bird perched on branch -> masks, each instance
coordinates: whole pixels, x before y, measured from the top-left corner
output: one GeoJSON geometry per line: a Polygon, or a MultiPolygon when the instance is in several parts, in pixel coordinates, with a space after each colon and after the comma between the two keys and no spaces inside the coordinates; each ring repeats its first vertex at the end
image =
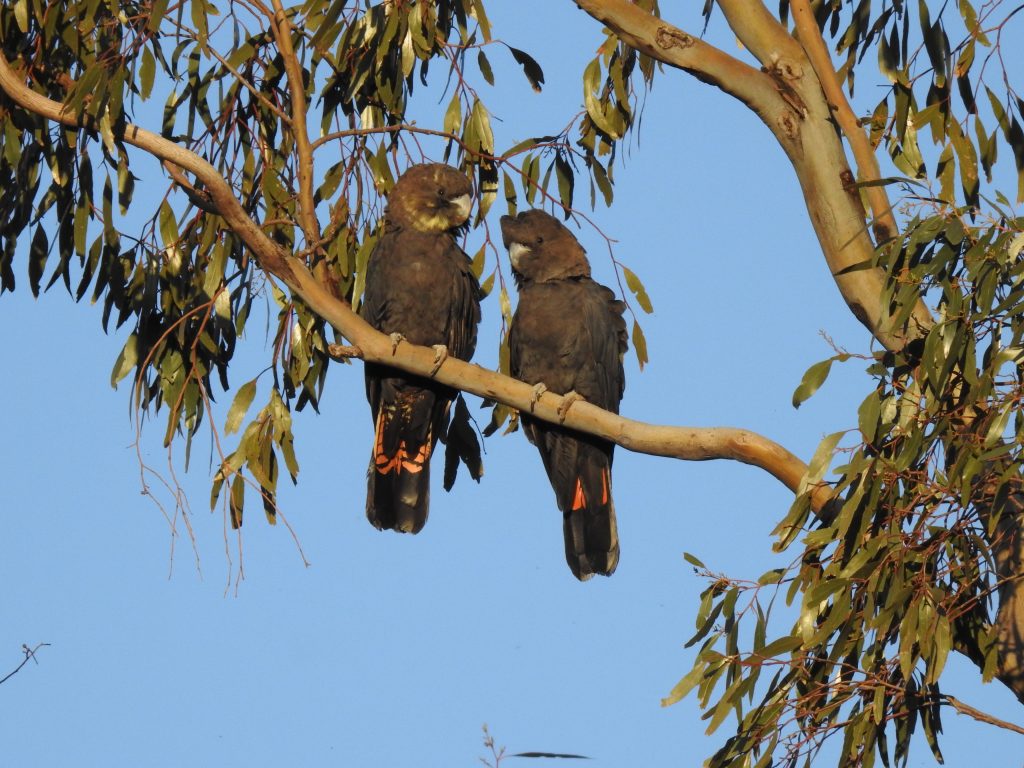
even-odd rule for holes
{"type": "MultiPolygon", "coordinates": [[[[363,302],[359,313],[371,326],[391,336],[394,347],[403,341],[436,348],[436,371],[448,354],[468,361],[475,349],[480,310],[480,288],[468,258],[454,238],[469,220],[471,184],[465,175],[445,164],[414,164],[400,177],[388,197],[383,232],[368,261],[363,302]]],[[[366,390],[375,425],[374,445],[368,472],[367,517],[376,528],[416,533],[426,524],[429,503],[429,466],[434,447],[448,427],[448,408],[457,392],[428,378],[414,376],[386,366],[368,363],[365,368],[366,390]]]]}
{"type": "MultiPolygon", "coordinates": [[[[593,280],[585,252],[572,233],[555,218],[537,209],[501,218],[501,228],[519,290],[519,300],[509,333],[511,375],[535,386],[536,398],[548,389],[568,396],[566,408],[579,398],[617,414],[625,385],[622,361],[627,348],[627,334],[623,314],[625,305],[607,288],[593,280]]],[[[525,433],[539,451],[563,517],[566,559],[573,573],[581,581],[595,574],[609,575],[615,570],[620,553],[612,494],[611,471],[614,444],[521,414],[525,433]]]]}

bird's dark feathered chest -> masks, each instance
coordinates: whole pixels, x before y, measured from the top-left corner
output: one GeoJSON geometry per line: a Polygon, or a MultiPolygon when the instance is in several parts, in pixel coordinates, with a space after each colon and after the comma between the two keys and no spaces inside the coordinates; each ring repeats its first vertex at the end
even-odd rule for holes
{"type": "Polygon", "coordinates": [[[539,283],[526,282],[520,287],[519,301],[511,331],[510,346],[513,375],[530,383],[542,382],[551,390],[563,394],[573,389],[593,404],[616,411],[624,388],[622,360],[626,347],[626,329],[622,314],[624,305],[616,300],[612,291],[586,277],[539,283]]]}
{"type": "Polygon", "coordinates": [[[475,346],[477,323],[479,319],[479,285],[471,271],[469,260],[450,234],[420,233],[409,228],[396,228],[386,232],[371,254],[367,269],[366,289],[360,314],[373,326],[385,333],[401,333],[412,343],[422,345],[445,344],[456,357],[469,359],[475,346]]]}

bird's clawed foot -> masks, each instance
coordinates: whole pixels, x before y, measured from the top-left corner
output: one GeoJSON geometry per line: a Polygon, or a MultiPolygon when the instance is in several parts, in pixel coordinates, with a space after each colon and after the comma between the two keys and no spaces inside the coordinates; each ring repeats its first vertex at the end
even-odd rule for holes
{"type": "Polygon", "coordinates": [[[442,344],[432,345],[432,349],[435,351],[434,364],[430,372],[430,377],[434,377],[441,366],[448,357],[448,352],[446,346],[442,344]]]}
{"type": "Polygon", "coordinates": [[[530,411],[532,414],[535,410],[536,405],[539,401],[541,397],[548,389],[546,385],[542,382],[536,384],[533,388],[530,404],[530,411]]]}
{"type": "Polygon", "coordinates": [[[398,332],[390,334],[390,338],[392,346],[392,355],[394,356],[400,343],[405,342],[405,336],[398,332]]]}
{"type": "Polygon", "coordinates": [[[568,412],[572,405],[578,401],[585,401],[585,399],[575,391],[570,391],[564,395],[562,404],[557,409],[560,424],[564,424],[568,412]]]}

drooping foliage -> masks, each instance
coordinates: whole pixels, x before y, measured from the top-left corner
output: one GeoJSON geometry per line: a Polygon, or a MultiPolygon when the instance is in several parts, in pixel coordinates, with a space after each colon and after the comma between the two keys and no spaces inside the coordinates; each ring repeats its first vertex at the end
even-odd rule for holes
{"type": "MultiPolygon", "coordinates": [[[[319,405],[330,368],[330,335],[324,322],[262,271],[204,193],[170,163],[161,169],[121,139],[133,123],[151,128],[209,161],[228,180],[247,213],[280,245],[303,258],[335,295],[357,305],[387,192],[406,165],[426,159],[451,161],[475,180],[478,224],[484,223],[501,185],[511,213],[521,204],[554,206],[571,215],[577,176],[589,178],[592,202],[611,202],[615,146],[631,116],[635,97],[619,77],[617,118],[604,118],[607,134],[594,127],[586,113],[566,112],[561,127],[498,152],[480,85],[495,83],[490,57],[509,56],[536,91],[543,87],[543,69],[528,53],[495,38],[481,0],[370,3],[312,0],[287,8],[262,3],[154,2],[127,3],[18,1],[0,6],[3,55],[34,89],[91,121],[91,129],[60,128],[0,98],[3,150],[0,165],[0,294],[26,285],[35,294],[61,282],[72,297],[101,303],[104,329],[130,324],[132,331],[112,370],[112,384],[130,377],[137,414],[166,414],[165,445],[183,436],[187,454],[218,389],[229,391],[229,366],[251,318],[272,301],[271,358],[261,376],[272,378],[269,400],[253,419],[245,421],[257,391],[256,379],[237,385],[223,432],[242,432],[233,451],[224,444],[211,502],[227,499],[233,524],[240,525],[247,482],[258,489],[272,523],[280,461],[294,482],[299,469],[293,442],[292,411],[319,405]],[[440,93],[446,105],[442,115],[429,112],[440,93]]],[[[489,233],[472,262],[488,294],[497,283],[501,313],[510,319],[510,301],[489,233]]],[[[592,100],[594,112],[610,113],[611,84],[592,100]]],[[[639,281],[628,271],[629,285],[650,307],[639,281]]],[[[508,418],[509,410],[500,405],[494,415],[494,430],[508,418]]],[[[615,59],[617,48],[606,44],[605,60],[615,59]]],[[[502,339],[502,362],[507,372],[507,343],[502,339]]]]}
{"type": "Polygon", "coordinates": [[[792,400],[797,407],[824,383],[832,364],[866,359],[872,385],[848,430],[825,437],[811,465],[806,485],[827,481],[835,487],[835,501],[823,514],[812,514],[806,492],[776,529],[778,551],[797,550],[791,566],[769,571],[753,582],[713,576],[698,558],[689,559],[709,579],[689,645],[700,644],[695,664],[665,701],[670,704],[694,690],[714,731],[733,713],[739,726],[709,762],[715,766],[809,765],[829,736],[840,736],[839,766],[907,765],[912,735],[920,731],[940,762],[941,710],[979,714],[943,690],[940,681],[951,650],[974,661],[985,682],[997,676],[1021,696],[1017,620],[1024,431],[1021,396],[1024,379],[1024,221],[995,185],[1015,179],[1018,203],[1024,199],[1024,103],[1014,91],[999,48],[1001,34],[1018,10],[991,3],[978,12],[968,3],[822,3],[815,12],[849,94],[854,95],[855,74],[874,85],[869,64],[874,58],[887,89],[864,121],[874,145],[885,151],[904,180],[882,180],[902,192],[903,232],[879,246],[874,262],[886,275],[884,298],[894,315],[906,322],[920,296],[931,306],[935,320],[899,352],[839,353],[809,369],[792,400]],[[997,165],[1000,146],[1012,162],[997,165]]]}

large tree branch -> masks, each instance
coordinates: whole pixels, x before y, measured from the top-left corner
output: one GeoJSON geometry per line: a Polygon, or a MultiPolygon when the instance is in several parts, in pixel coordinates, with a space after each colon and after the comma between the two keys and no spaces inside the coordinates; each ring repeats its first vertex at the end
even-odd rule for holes
{"type": "Polygon", "coordinates": [[[775,99],[774,87],[770,78],[764,73],[690,34],[664,21],[627,0],[573,0],[578,7],[613,31],[622,41],[662,63],[685,71],[733,96],[757,112],[771,110],[775,99]]]}
{"type": "Polygon", "coordinates": [[[743,45],[763,64],[772,58],[785,56],[794,59],[800,56],[801,50],[799,45],[780,22],[767,8],[761,0],[718,0],[718,4],[726,18],[729,26],[743,45]]]}
{"type": "MultiPolygon", "coordinates": [[[[858,182],[877,182],[882,178],[877,156],[872,148],[867,134],[861,125],[843,91],[824,40],[807,0],[790,0],[790,6],[799,40],[816,74],[835,117],[849,144],[858,168],[858,182]]],[[[884,186],[875,184],[863,188],[871,209],[876,242],[881,243],[894,237],[898,230],[884,186]]]]}
{"type": "Polygon", "coordinates": [[[740,40],[762,64],[761,80],[750,75],[751,67],[733,60],[727,65],[719,60],[726,55],[710,46],[688,46],[684,60],[678,52],[658,46],[658,40],[693,38],[627,0],[573,0],[579,7],[611,29],[621,39],[662,62],[708,80],[751,107],[773,133],[791,161],[803,191],[805,204],[824,256],[843,297],[853,313],[887,349],[899,349],[932,323],[924,303],[916,305],[910,328],[898,326],[883,299],[884,277],[880,270],[863,266],[874,257],[874,245],[867,231],[866,217],[833,117],[810,62],[799,45],[761,3],[754,0],[724,0],[719,3],[740,40]],[[772,92],[767,96],[763,85],[765,77],[771,83],[772,92]]]}
{"type": "MultiPolygon", "coordinates": [[[[284,282],[290,290],[357,348],[363,361],[387,364],[414,374],[429,376],[434,366],[435,350],[403,343],[395,350],[390,339],[370,326],[345,302],[335,297],[319,282],[300,259],[295,258],[270,239],[245,212],[225,180],[209,162],[194,153],[158,135],[129,123],[118,138],[192,174],[208,191],[211,202],[251,251],[262,268],[284,282]]],[[[607,439],[631,451],[690,460],[731,459],[756,466],[772,474],[794,492],[800,491],[808,466],[780,445],[764,437],[743,429],[657,426],[631,420],[579,401],[565,413],[565,426],[607,439]]],[[[559,410],[565,398],[547,392],[534,404],[534,389],[527,384],[449,356],[434,376],[441,383],[524,410],[532,410],[536,417],[552,423],[561,421],[559,410]]],[[[46,119],[68,126],[92,128],[90,116],[77,116],[60,104],[30,89],[0,55],[0,88],[19,106],[46,119]]],[[[818,512],[831,500],[831,490],[823,485],[811,488],[811,506],[818,512]]]]}
{"type": "MultiPolygon", "coordinates": [[[[999,501],[1001,512],[994,532],[987,535],[995,563],[999,600],[995,624],[1000,654],[998,677],[1024,703],[1024,581],[1021,576],[1024,565],[1024,538],[1020,535],[1024,516],[1024,492],[1011,488],[1005,501],[999,501]]],[[[811,63],[835,118],[847,139],[858,168],[860,181],[878,181],[881,177],[877,156],[843,92],[829,53],[807,0],[790,0],[795,26],[801,43],[811,63]]],[[[865,187],[865,193],[872,210],[876,239],[880,242],[894,236],[898,231],[887,196],[882,185],[865,187]]],[[[984,655],[979,653],[977,648],[959,647],[982,670],[985,665],[984,655]]],[[[994,512],[990,508],[996,498],[991,498],[979,505],[983,520],[989,520],[994,512]]],[[[968,627],[967,636],[974,637],[968,627]]],[[[993,530],[986,521],[986,530],[993,530]]]]}

